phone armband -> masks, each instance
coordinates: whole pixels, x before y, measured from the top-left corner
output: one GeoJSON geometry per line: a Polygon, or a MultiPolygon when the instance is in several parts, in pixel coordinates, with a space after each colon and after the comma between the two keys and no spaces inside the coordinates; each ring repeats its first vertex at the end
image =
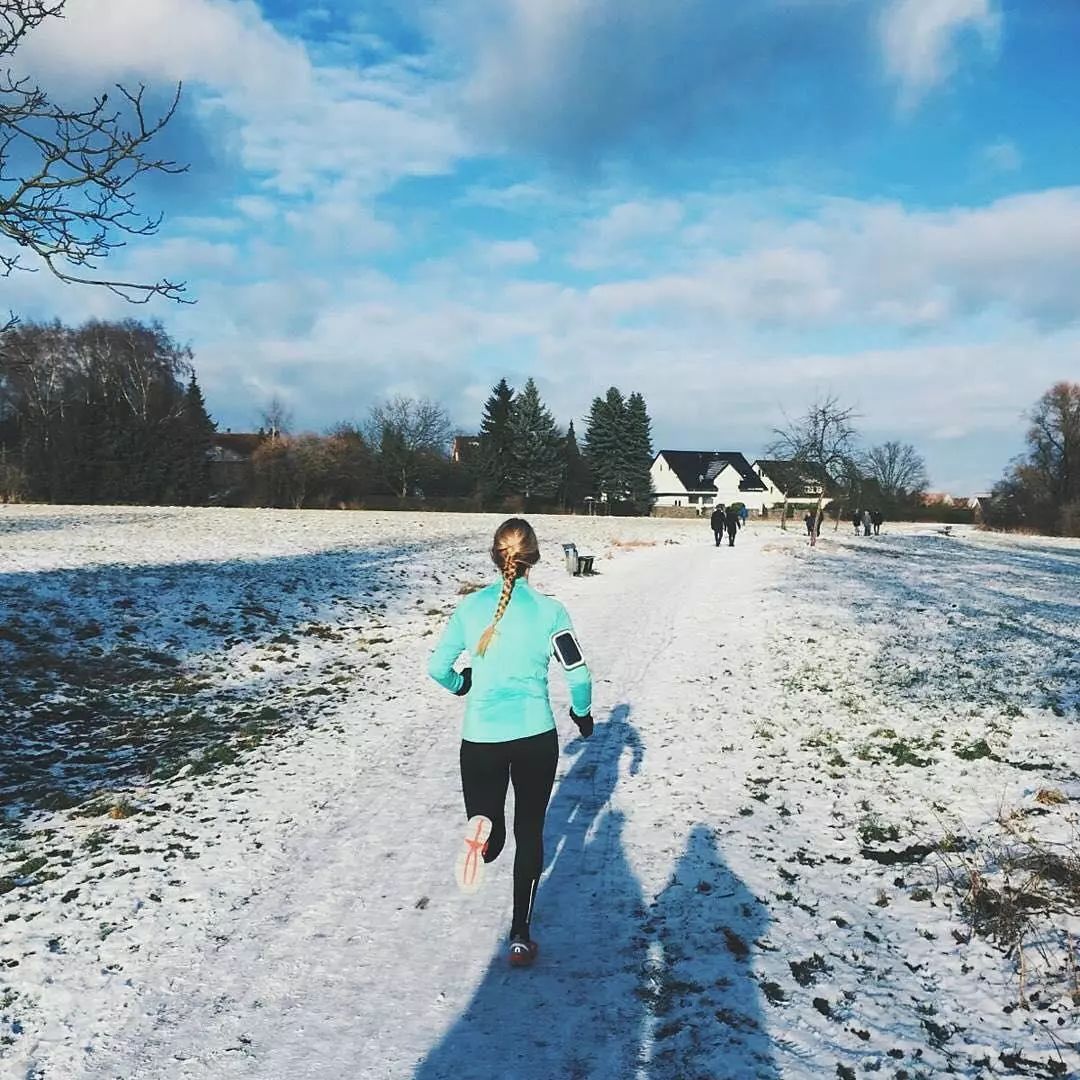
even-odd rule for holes
{"type": "Polygon", "coordinates": [[[552,649],[555,656],[565,670],[569,671],[585,665],[585,660],[580,646],[572,631],[565,630],[559,632],[552,636],[552,649]]]}

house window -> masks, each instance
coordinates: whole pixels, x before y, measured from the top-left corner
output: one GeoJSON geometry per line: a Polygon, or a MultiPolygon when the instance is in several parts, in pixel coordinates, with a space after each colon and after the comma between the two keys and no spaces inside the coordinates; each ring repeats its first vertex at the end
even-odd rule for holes
{"type": "Polygon", "coordinates": [[[713,502],[713,497],[709,496],[704,496],[702,501],[706,505],[711,505],[713,502]]]}
{"type": "Polygon", "coordinates": [[[695,495],[689,495],[689,503],[692,505],[699,503],[699,496],[695,495]]]}

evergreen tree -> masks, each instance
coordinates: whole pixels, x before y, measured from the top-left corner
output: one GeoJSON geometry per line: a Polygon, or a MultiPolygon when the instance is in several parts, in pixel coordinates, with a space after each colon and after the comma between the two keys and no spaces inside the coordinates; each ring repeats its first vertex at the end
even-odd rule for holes
{"type": "Polygon", "coordinates": [[[504,377],[493,388],[491,394],[485,403],[480,432],[480,446],[478,470],[478,485],[481,498],[485,503],[496,502],[512,493],[513,452],[513,437],[511,422],[514,403],[514,392],[504,377]]]}
{"type": "Polygon", "coordinates": [[[511,477],[515,490],[528,501],[535,498],[556,495],[562,485],[564,472],[562,440],[552,415],[542,403],[535,382],[530,378],[513,406],[510,425],[512,436],[511,477]]]}
{"type": "Polygon", "coordinates": [[[175,461],[174,488],[177,500],[184,505],[203,505],[208,501],[210,492],[210,462],[209,458],[216,426],[207,413],[204,397],[193,373],[185,391],[182,408],[176,422],[177,434],[177,453],[175,461]]]}
{"type": "Polygon", "coordinates": [[[605,496],[610,504],[621,504],[628,496],[629,460],[626,439],[626,422],[627,405],[620,391],[612,386],[604,398],[596,397],[591,406],[586,435],[586,457],[599,495],[605,496]]]}
{"type": "Polygon", "coordinates": [[[592,491],[592,479],[588,465],[581,453],[577,441],[574,425],[571,421],[563,445],[564,478],[562,486],[561,499],[564,510],[572,510],[579,506],[592,491]]]}
{"type": "Polygon", "coordinates": [[[623,440],[625,446],[628,469],[627,478],[628,500],[636,513],[647,514],[651,511],[655,495],[651,474],[651,467],[654,456],[651,435],[651,422],[643,396],[636,391],[628,398],[626,408],[626,425],[623,440]]]}

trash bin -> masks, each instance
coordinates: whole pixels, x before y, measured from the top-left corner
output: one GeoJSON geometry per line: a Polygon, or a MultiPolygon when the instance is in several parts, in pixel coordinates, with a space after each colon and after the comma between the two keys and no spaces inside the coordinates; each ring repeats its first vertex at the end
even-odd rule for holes
{"type": "Polygon", "coordinates": [[[572,575],[577,575],[578,571],[578,553],[575,543],[562,544],[564,550],[567,572],[572,575]]]}

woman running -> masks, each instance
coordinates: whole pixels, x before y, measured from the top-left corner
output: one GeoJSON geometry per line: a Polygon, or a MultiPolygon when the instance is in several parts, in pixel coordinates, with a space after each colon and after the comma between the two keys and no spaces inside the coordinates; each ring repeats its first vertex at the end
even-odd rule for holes
{"type": "Polygon", "coordinates": [[[430,661],[429,674],[444,687],[459,696],[468,695],[460,754],[461,779],[468,823],[464,847],[456,860],[456,880],[465,891],[475,891],[482,879],[484,866],[498,858],[506,840],[505,801],[509,782],[513,784],[515,801],[514,826],[513,916],[510,931],[510,963],[514,966],[530,966],[539,951],[529,934],[532,910],[543,862],[543,824],[558,761],[558,737],[548,694],[548,667],[553,654],[564,668],[571,693],[571,717],[584,738],[592,735],[591,677],[565,608],[558,601],[534,591],[527,578],[540,557],[536,534],[526,521],[513,517],[496,530],[491,556],[503,579],[464,598],[456,608],[430,661]],[[472,665],[456,672],[454,662],[468,649],[472,665]]]}

